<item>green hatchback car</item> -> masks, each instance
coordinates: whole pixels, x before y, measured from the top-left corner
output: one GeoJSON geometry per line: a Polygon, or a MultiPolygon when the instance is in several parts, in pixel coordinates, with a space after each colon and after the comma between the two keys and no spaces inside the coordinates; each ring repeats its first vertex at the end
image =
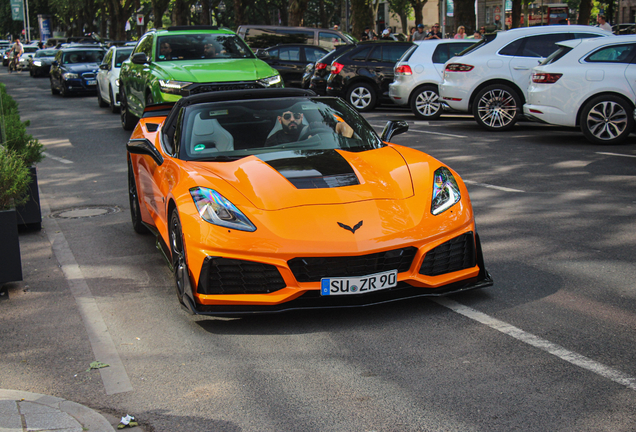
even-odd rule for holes
{"type": "Polygon", "coordinates": [[[283,82],[278,72],[256,56],[240,37],[230,30],[211,26],[178,26],[165,29],[151,30],[142,36],[129,58],[122,64],[119,77],[119,86],[121,106],[120,110],[122,126],[125,130],[132,130],[143,113],[145,106],[158,103],[174,102],[182,97],[205,92],[259,88],[283,87],[283,82]]]}

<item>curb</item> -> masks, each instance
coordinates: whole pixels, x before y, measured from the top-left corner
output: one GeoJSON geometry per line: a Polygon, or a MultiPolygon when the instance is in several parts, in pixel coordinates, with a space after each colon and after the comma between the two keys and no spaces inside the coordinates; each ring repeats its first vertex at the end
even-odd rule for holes
{"type": "Polygon", "coordinates": [[[21,391],[0,389],[0,431],[21,432],[25,430],[56,430],[103,432],[115,432],[114,428],[104,416],[83,405],[60,398],[52,396],[21,391]],[[9,402],[15,402],[14,406],[9,402]]]}

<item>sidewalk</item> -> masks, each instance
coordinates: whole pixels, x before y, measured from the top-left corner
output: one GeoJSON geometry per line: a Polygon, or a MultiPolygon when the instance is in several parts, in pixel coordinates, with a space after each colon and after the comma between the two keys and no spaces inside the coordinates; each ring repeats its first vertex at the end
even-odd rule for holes
{"type": "MultiPolygon", "coordinates": [[[[85,406],[56,397],[20,391],[0,389],[0,432],[25,432],[30,431],[49,432],[115,432],[119,420],[111,416],[110,421],[101,414],[85,406]]],[[[134,432],[143,430],[138,427],[127,427],[120,430],[134,432]]]]}

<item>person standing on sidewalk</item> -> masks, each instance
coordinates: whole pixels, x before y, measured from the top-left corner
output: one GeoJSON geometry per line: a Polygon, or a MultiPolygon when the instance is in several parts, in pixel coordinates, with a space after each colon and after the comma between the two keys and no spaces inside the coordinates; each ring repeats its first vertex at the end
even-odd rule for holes
{"type": "Polygon", "coordinates": [[[425,40],[426,38],[426,33],[424,33],[424,25],[422,24],[418,24],[417,29],[417,31],[413,34],[412,39],[412,41],[418,41],[425,40]]]}

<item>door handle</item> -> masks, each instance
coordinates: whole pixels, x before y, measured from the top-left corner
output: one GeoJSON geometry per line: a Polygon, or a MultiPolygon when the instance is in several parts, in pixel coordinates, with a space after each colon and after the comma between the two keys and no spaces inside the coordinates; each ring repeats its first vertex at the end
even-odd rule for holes
{"type": "Polygon", "coordinates": [[[523,66],[516,66],[512,68],[515,70],[529,70],[529,67],[523,66]]]}

